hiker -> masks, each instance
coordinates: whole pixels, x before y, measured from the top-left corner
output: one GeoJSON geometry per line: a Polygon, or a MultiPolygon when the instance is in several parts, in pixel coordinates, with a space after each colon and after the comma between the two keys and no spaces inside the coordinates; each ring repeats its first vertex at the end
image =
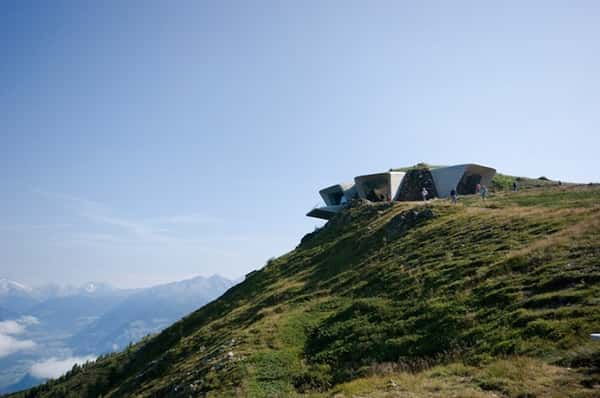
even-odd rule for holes
{"type": "Polygon", "coordinates": [[[480,195],[483,201],[485,201],[488,193],[488,190],[486,186],[481,186],[480,191],[480,195]]]}
{"type": "Polygon", "coordinates": [[[513,192],[517,192],[518,190],[518,184],[516,180],[514,182],[513,180],[512,188],[513,192]]]}
{"type": "Polygon", "coordinates": [[[481,184],[479,183],[477,183],[475,188],[476,190],[476,194],[479,194],[481,190],[481,184]]]}
{"type": "Polygon", "coordinates": [[[452,189],[450,193],[451,201],[452,199],[452,204],[456,204],[457,202],[457,193],[455,189],[452,189]]]}
{"type": "Polygon", "coordinates": [[[423,201],[427,201],[428,192],[426,188],[424,186],[421,192],[421,196],[422,194],[423,201]]]}

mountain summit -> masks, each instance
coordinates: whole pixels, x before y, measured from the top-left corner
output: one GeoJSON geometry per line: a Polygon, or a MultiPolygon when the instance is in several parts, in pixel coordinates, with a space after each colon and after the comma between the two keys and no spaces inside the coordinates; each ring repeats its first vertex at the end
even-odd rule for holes
{"type": "Polygon", "coordinates": [[[598,396],[600,358],[598,344],[589,338],[589,333],[600,330],[600,267],[600,186],[575,186],[530,180],[535,184],[522,184],[520,193],[497,190],[486,201],[477,196],[460,197],[458,205],[445,200],[375,204],[360,200],[353,201],[322,228],[305,236],[294,251],[273,260],[219,297],[158,334],[124,350],[71,370],[65,376],[15,397],[183,397],[196,396],[285,397],[289,396],[334,397],[450,397],[598,396]]]}
{"type": "Polygon", "coordinates": [[[32,288],[17,282],[4,278],[0,278],[0,296],[12,295],[17,294],[26,295],[32,293],[32,288]]]}

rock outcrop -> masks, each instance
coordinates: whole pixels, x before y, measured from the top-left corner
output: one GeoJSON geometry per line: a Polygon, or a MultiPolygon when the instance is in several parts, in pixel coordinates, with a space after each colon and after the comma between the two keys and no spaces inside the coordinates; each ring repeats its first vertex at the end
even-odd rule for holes
{"type": "Polygon", "coordinates": [[[396,199],[402,201],[414,201],[422,199],[421,192],[423,188],[426,188],[429,194],[428,197],[433,198],[438,196],[431,171],[428,167],[417,167],[407,171],[403,179],[396,199]]]}

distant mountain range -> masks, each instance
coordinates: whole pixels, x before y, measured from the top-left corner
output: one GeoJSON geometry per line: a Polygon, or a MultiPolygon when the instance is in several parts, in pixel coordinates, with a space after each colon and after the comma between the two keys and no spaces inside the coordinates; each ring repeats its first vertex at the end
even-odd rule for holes
{"type": "Polygon", "coordinates": [[[147,335],[163,329],[182,317],[219,296],[234,284],[233,282],[222,277],[216,275],[209,278],[199,277],[140,290],[132,294],[90,324],[70,339],[70,346],[77,347],[77,354],[85,354],[114,351],[121,349],[131,342],[135,342],[147,335]]]}
{"type": "MultiPolygon", "coordinates": [[[[0,279],[0,322],[17,326],[19,332],[7,337],[17,341],[32,341],[35,347],[11,353],[7,356],[0,347],[0,393],[10,392],[29,387],[45,380],[38,375],[32,375],[29,370],[31,366],[49,359],[67,360],[71,357],[97,355],[121,349],[128,344],[136,342],[146,335],[158,332],[190,312],[218,297],[236,283],[231,280],[216,275],[209,277],[201,277],[140,289],[119,289],[105,283],[89,282],[79,286],[62,286],[54,284],[34,288],[5,278],[0,279]]],[[[3,330],[0,326],[0,339],[3,330]]]]}
{"type": "Polygon", "coordinates": [[[0,281],[0,307],[14,314],[26,311],[38,302],[39,302],[33,289],[17,282],[2,278],[0,281]]]}
{"type": "Polygon", "coordinates": [[[34,307],[44,304],[51,300],[64,299],[70,300],[74,298],[88,297],[92,298],[114,296],[119,296],[123,297],[133,292],[133,290],[117,289],[106,283],[88,282],[80,286],[62,286],[55,284],[49,284],[38,287],[32,287],[4,278],[0,278],[0,307],[14,314],[22,314],[33,311],[34,307]]]}
{"type": "Polygon", "coordinates": [[[0,278],[0,296],[11,295],[26,294],[30,294],[33,289],[17,282],[9,280],[5,278],[0,278]]]}
{"type": "Polygon", "coordinates": [[[0,388],[0,394],[15,392],[27,389],[33,387],[42,383],[46,381],[46,379],[40,378],[33,376],[29,373],[27,373],[20,379],[16,382],[7,386],[0,388]]]}

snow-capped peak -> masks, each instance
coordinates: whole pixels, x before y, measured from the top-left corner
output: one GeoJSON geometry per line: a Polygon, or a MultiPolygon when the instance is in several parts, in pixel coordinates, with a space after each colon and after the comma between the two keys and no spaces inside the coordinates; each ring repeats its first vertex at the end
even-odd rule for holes
{"type": "Polygon", "coordinates": [[[4,278],[0,278],[0,295],[4,295],[12,293],[27,293],[27,294],[32,292],[32,288],[17,282],[4,278]]]}
{"type": "Polygon", "coordinates": [[[98,295],[112,293],[116,289],[111,285],[104,282],[100,282],[88,281],[82,285],[77,289],[79,294],[98,295]]]}
{"type": "Polygon", "coordinates": [[[84,290],[88,293],[92,293],[96,291],[97,290],[97,286],[96,284],[92,282],[87,282],[83,287],[84,290]]]}

